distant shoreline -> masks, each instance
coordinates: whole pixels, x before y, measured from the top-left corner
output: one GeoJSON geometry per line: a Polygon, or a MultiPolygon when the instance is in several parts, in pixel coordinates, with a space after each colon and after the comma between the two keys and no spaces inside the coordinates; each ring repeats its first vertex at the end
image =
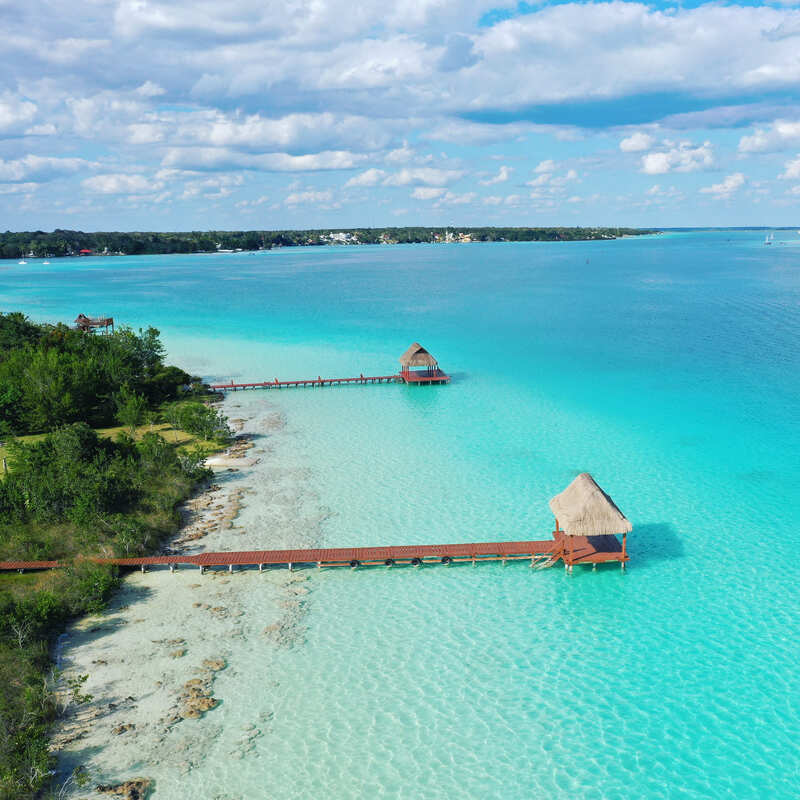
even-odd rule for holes
{"type": "Polygon", "coordinates": [[[409,227],[385,228],[347,228],[333,229],[165,232],[86,232],[57,229],[52,232],[0,232],[0,259],[10,259],[162,254],[223,253],[268,250],[286,247],[381,245],[424,243],[436,244],[488,242],[519,242],[600,241],[662,233],[661,229],[593,227],[409,227]]]}

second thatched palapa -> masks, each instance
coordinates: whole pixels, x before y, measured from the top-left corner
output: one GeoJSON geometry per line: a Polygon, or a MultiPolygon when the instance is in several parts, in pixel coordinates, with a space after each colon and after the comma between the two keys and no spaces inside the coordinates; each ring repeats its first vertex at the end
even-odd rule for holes
{"type": "Polygon", "coordinates": [[[417,384],[448,383],[450,379],[438,366],[437,360],[418,342],[414,342],[403,354],[399,360],[402,366],[399,376],[401,380],[407,384],[413,383],[417,384]]]}
{"type": "Polygon", "coordinates": [[[401,364],[404,368],[415,367],[437,367],[437,360],[423,347],[419,343],[415,342],[403,353],[399,360],[401,364]]]}
{"type": "Polygon", "coordinates": [[[558,524],[567,536],[595,536],[611,534],[625,534],[632,531],[632,525],[610,497],[595,481],[589,473],[582,473],[576,477],[565,490],[551,499],[549,504],[558,524]]]}

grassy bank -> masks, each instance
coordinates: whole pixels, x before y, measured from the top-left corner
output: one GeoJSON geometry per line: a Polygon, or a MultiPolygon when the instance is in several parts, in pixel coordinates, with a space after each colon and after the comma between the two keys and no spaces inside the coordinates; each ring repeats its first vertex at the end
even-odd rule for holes
{"type": "MultiPolygon", "coordinates": [[[[210,451],[218,449],[220,444],[218,440],[204,438],[174,427],[166,422],[137,426],[132,437],[139,442],[146,433],[156,433],[168,443],[176,446],[179,452],[188,453],[199,448],[210,451]]],[[[123,426],[115,426],[94,429],[97,434],[104,439],[113,440],[121,435],[131,431],[123,426]]],[[[24,436],[16,437],[16,441],[25,444],[35,443],[43,440],[47,434],[32,434],[24,436]]],[[[8,465],[10,462],[10,449],[6,442],[0,441],[0,464],[4,458],[8,465]]]]}

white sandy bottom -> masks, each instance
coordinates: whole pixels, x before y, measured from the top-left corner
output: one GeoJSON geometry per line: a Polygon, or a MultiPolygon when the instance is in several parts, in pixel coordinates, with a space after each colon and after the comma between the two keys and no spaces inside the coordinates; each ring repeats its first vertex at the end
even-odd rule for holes
{"type": "MultiPolygon", "coordinates": [[[[61,640],[58,659],[66,675],[89,674],[84,688],[95,700],[81,708],[72,707],[53,739],[59,751],[59,787],[78,765],[88,770],[91,782],[83,789],[73,786],[63,796],[85,797],[96,784],[116,783],[139,776],[153,780],[153,797],[228,797],[225,776],[216,786],[210,764],[228,765],[233,760],[258,758],[271,730],[277,684],[269,665],[274,652],[294,645],[303,638],[307,573],[284,570],[205,571],[186,567],[171,573],[165,569],[130,573],[105,614],[76,622],[61,640]],[[218,703],[199,718],[182,718],[191,681],[218,703]],[[258,681],[258,691],[243,691],[237,664],[242,658],[257,671],[245,679],[258,681]]],[[[283,418],[262,396],[252,398],[249,412],[226,403],[226,411],[231,417],[254,416],[239,424],[255,443],[243,458],[217,457],[214,461],[216,490],[200,500],[203,507],[181,533],[183,550],[191,552],[313,545],[318,542],[320,524],[327,512],[317,504],[283,418]],[[230,519],[241,504],[240,517],[230,519]]]]}

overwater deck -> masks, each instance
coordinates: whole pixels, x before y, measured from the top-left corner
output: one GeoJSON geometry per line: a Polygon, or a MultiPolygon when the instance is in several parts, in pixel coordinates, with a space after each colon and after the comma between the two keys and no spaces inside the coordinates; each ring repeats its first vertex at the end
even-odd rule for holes
{"type": "Polygon", "coordinates": [[[449,383],[450,377],[438,367],[420,370],[402,370],[398,377],[402,381],[408,384],[426,384],[449,383]]]}
{"type": "Polygon", "coordinates": [[[615,535],[583,536],[565,536],[563,531],[559,530],[552,534],[562,550],[562,558],[566,566],[570,567],[575,564],[593,564],[617,561],[624,564],[630,559],[615,535]]]}

